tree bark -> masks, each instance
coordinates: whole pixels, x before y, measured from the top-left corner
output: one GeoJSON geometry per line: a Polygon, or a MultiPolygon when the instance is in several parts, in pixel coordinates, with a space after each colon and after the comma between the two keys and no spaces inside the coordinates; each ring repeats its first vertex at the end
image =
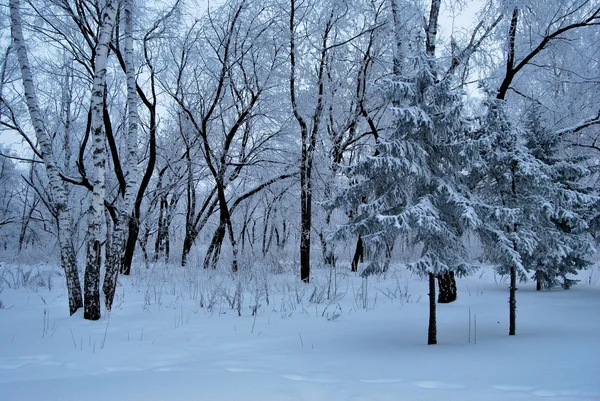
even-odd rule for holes
{"type": "Polygon", "coordinates": [[[509,335],[516,335],[516,289],[517,291],[516,285],[516,281],[517,276],[516,271],[516,266],[512,265],[510,269],[510,294],[509,299],[510,311],[509,316],[510,320],[509,325],[509,335]]]}
{"type": "Polygon", "coordinates": [[[29,64],[28,55],[23,35],[20,11],[20,5],[18,0],[10,0],[11,28],[12,36],[20,67],[24,92],[29,113],[45,166],[49,182],[52,199],[52,205],[57,215],[58,227],[58,236],[60,247],[61,266],[65,272],[69,301],[69,310],[71,315],[83,306],[81,287],[76,262],[76,254],[73,246],[72,237],[71,217],[69,211],[67,198],[51,142],[44,128],[45,124],[40,109],[29,64]]]}
{"type": "Polygon", "coordinates": [[[438,303],[451,303],[457,299],[457,289],[455,276],[455,272],[449,271],[451,272],[446,272],[437,276],[439,289],[438,303]]]}
{"type": "Polygon", "coordinates": [[[428,345],[432,345],[437,344],[437,333],[436,316],[435,277],[433,273],[428,273],[429,281],[429,315],[428,338],[428,345]]]}
{"type": "Polygon", "coordinates": [[[290,45],[289,49],[290,55],[290,75],[289,79],[290,97],[293,113],[300,127],[301,137],[300,185],[301,220],[300,257],[300,277],[303,282],[308,283],[310,278],[310,260],[312,217],[312,169],[317,135],[319,130],[324,108],[325,76],[326,57],[328,48],[328,39],[333,26],[334,16],[334,10],[332,9],[322,35],[317,76],[317,101],[314,113],[312,114],[310,131],[308,125],[300,113],[296,95],[296,53],[295,32],[297,21],[295,20],[296,0],[290,0],[290,17],[289,21],[290,45]]]}
{"type": "Polygon", "coordinates": [[[357,272],[358,270],[358,266],[359,262],[362,262],[364,257],[364,248],[362,238],[363,237],[359,235],[357,242],[355,251],[351,265],[351,271],[353,272],[357,272]]]}
{"type": "Polygon", "coordinates": [[[92,123],[91,127],[92,153],[93,166],[91,183],[93,187],[88,228],[87,254],[84,287],[84,318],[90,320],[98,320],[100,316],[100,302],[99,289],[101,261],[102,226],[104,221],[104,205],[106,185],[105,181],[106,163],[106,140],[104,120],[104,98],[109,48],[116,15],[116,5],[111,1],[107,1],[101,11],[98,41],[95,51],[94,66],[94,75],[91,98],[92,123]]]}
{"type": "Polygon", "coordinates": [[[103,290],[105,297],[105,306],[110,311],[114,298],[118,275],[123,269],[125,251],[132,212],[137,182],[137,144],[138,120],[137,103],[138,99],[135,72],[133,49],[133,0],[124,0],[124,35],[123,39],[125,72],[127,85],[127,128],[126,137],[127,153],[125,161],[127,173],[125,180],[124,194],[118,220],[115,225],[113,239],[106,265],[106,272],[103,285],[103,290]]]}

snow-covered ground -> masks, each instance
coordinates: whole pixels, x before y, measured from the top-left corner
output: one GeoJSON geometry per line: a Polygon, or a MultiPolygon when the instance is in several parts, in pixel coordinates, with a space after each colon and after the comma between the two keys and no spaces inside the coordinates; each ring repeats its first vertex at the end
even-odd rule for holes
{"type": "Polygon", "coordinates": [[[148,270],[137,268],[132,277],[121,277],[114,309],[97,322],[84,321],[80,314],[69,317],[63,280],[54,268],[43,266],[23,268],[3,265],[0,269],[0,401],[101,400],[411,400],[600,400],[600,270],[583,271],[580,284],[569,290],[535,291],[532,283],[521,284],[518,291],[517,336],[508,337],[508,284],[488,268],[469,278],[459,280],[459,300],[449,305],[438,305],[438,345],[427,346],[427,283],[398,268],[381,278],[372,277],[366,282],[353,274],[339,272],[332,281],[327,270],[317,270],[311,285],[300,284],[292,273],[270,274],[264,270],[232,279],[230,275],[199,269],[158,266],[148,270]],[[242,291],[239,317],[236,287],[242,291]]]}

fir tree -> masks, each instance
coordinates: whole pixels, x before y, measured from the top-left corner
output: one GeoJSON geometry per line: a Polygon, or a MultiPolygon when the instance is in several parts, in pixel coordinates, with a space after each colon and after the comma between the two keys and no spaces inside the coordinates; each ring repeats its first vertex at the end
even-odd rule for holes
{"type": "Polygon", "coordinates": [[[551,157],[550,147],[556,149],[556,144],[552,144],[547,133],[531,126],[526,130],[520,129],[510,120],[505,100],[494,99],[490,96],[485,102],[486,112],[477,131],[481,158],[469,175],[478,200],[476,210],[482,221],[477,231],[485,250],[485,260],[495,263],[499,274],[510,274],[510,320],[509,335],[516,334],[516,280],[526,281],[530,271],[536,271],[536,277],[543,281],[547,278],[552,282],[558,277],[574,271],[574,266],[584,267],[584,257],[591,249],[584,241],[585,217],[581,212],[595,199],[576,183],[584,174],[584,170],[576,164],[565,160],[559,161],[551,157]]]}
{"type": "MultiPolygon", "coordinates": [[[[467,254],[461,235],[477,226],[479,222],[466,191],[461,173],[465,167],[465,154],[466,124],[464,120],[460,91],[456,90],[451,76],[438,82],[430,57],[420,53],[401,79],[393,84],[393,99],[396,128],[381,137],[374,154],[345,170],[354,183],[339,189],[332,205],[359,211],[348,223],[339,228],[339,235],[349,234],[358,235],[377,248],[376,254],[381,255],[385,245],[402,234],[418,252],[418,258],[407,265],[420,275],[428,276],[430,283],[430,321],[428,344],[437,343],[435,317],[435,277],[452,271],[462,276],[473,269],[467,262],[467,254]]],[[[367,275],[382,269],[377,260],[362,273],[367,275]]]]}
{"type": "Polygon", "coordinates": [[[526,127],[526,144],[532,155],[546,165],[550,180],[547,184],[549,203],[541,212],[540,223],[536,228],[539,241],[532,254],[525,257],[525,266],[528,271],[534,272],[533,277],[536,281],[538,290],[553,287],[560,284],[566,289],[577,282],[566,275],[576,275],[578,271],[592,265],[589,256],[595,251],[588,229],[588,223],[593,206],[597,203],[597,198],[592,189],[582,184],[590,173],[583,165],[584,159],[580,157],[571,157],[560,153],[560,137],[552,133],[544,126],[543,119],[539,106],[534,105],[527,116],[526,127]]]}

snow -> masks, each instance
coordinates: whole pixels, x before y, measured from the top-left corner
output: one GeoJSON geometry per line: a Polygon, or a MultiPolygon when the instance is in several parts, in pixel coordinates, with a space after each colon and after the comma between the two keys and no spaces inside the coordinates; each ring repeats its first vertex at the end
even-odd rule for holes
{"type": "Polygon", "coordinates": [[[48,290],[49,266],[24,279],[5,273],[14,266],[0,266],[0,301],[0,400],[89,400],[458,400],[600,400],[600,284],[598,268],[583,272],[581,283],[569,290],[535,291],[533,282],[518,286],[517,336],[508,337],[508,283],[487,267],[469,278],[458,280],[459,299],[452,304],[438,305],[438,345],[427,347],[427,283],[398,267],[383,277],[362,278],[338,270],[330,301],[326,296],[328,270],[317,269],[311,285],[300,284],[293,274],[242,274],[236,279],[225,273],[175,267],[136,268],[132,277],[121,277],[113,311],[96,322],[85,321],[79,313],[69,318],[65,289],[61,277],[53,276],[48,290]],[[244,289],[240,318],[222,294],[233,295],[237,279],[244,289]],[[267,283],[269,306],[261,288],[267,283]],[[252,317],[253,306],[259,303],[258,313],[252,317]]]}

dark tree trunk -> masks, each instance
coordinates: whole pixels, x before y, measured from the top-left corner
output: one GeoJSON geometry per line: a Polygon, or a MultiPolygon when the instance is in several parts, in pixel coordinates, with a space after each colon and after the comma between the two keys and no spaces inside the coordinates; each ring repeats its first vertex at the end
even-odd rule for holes
{"type": "Polygon", "coordinates": [[[169,228],[167,224],[164,235],[164,259],[166,263],[168,263],[170,258],[170,243],[169,228]]]}
{"type": "Polygon", "coordinates": [[[214,234],[204,259],[203,265],[204,269],[211,268],[215,269],[219,258],[223,241],[225,234],[225,224],[220,224],[214,234]]]}
{"type": "Polygon", "coordinates": [[[428,338],[428,345],[432,345],[437,344],[437,336],[436,315],[435,278],[435,274],[429,273],[429,315],[428,338]]]}
{"type": "Polygon", "coordinates": [[[456,284],[455,273],[451,271],[437,276],[439,289],[438,302],[441,303],[451,303],[457,299],[457,288],[456,284]]]}
{"type": "Polygon", "coordinates": [[[517,276],[516,271],[516,267],[513,265],[510,270],[510,296],[509,298],[510,312],[509,335],[515,335],[516,331],[516,281],[517,276]]]}
{"type": "Polygon", "coordinates": [[[206,199],[201,209],[194,218],[194,213],[190,206],[190,200],[189,189],[188,192],[188,211],[186,215],[186,228],[182,252],[182,260],[181,265],[186,266],[189,253],[198,235],[202,230],[218,204],[218,198],[213,198],[216,191],[216,187],[206,199]]]}
{"type": "Polygon", "coordinates": [[[311,221],[311,198],[310,189],[307,189],[305,185],[302,185],[301,196],[301,230],[300,253],[300,277],[303,282],[309,283],[310,277],[310,253],[311,221]]]}
{"type": "Polygon", "coordinates": [[[182,256],[182,260],[181,264],[182,266],[186,266],[187,262],[187,258],[193,244],[193,238],[196,236],[189,232],[186,231],[186,233],[183,244],[182,256]]]}
{"type": "MultiPolygon", "coordinates": [[[[209,267],[216,268],[219,259],[223,241],[227,230],[232,248],[232,263],[231,268],[233,272],[238,272],[237,253],[237,245],[233,231],[231,220],[231,214],[227,202],[225,194],[225,189],[222,183],[217,183],[217,193],[220,211],[219,216],[220,222],[205,256],[204,263],[204,269],[209,267]]],[[[222,178],[222,174],[218,176],[222,178]]]]}
{"type": "Polygon", "coordinates": [[[131,271],[131,265],[135,248],[139,233],[139,226],[138,222],[136,218],[131,218],[129,221],[129,235],[128,235],[124,254],[123,261],[122,269],[121,273],[124,275],[129,275],[131,271]]]}
{"type": "Polygon", "coordinates": [[[357,272],[358,270],[358,266],[359,262],[363,262],[364,254],[364,248],[362,238],[363,237],[359,235],[357,242],[355,251],[351,265],[351,271],[353,272],[357,272]]]}
{"type": "Polygon", "coordinates": [[[154,254],[153,261],[158,262],[160,258],[164,253],[164,237],[165,213],[165,208],[167,204],[166,200],[162,195],[159,202],[159,213],[157,223],[157,235],[155,240],[154,249],[154,254]]]}
{"type": "Polygon", "coordinates": [[[303,146],[301,172],[301,228],[300,251],[300,277],[303,282],[309,283],[310,277],[310,257],[312,217],[311,206],[312,208],[311,175],[311,167],[308,154],[305,146],[303,146]]]}
{"type": "Polygon", "coordinates": [[[99,320],[101,313],[100,304],[99,289],[101,257],[101,245],[99,241],[93,241],[93,243],[87,245],[93,249],[88,249],[85,275],[84,282],[84,319],[89,320],[99,320]]]}
{"type": "Polygon", "coordinates": [[[541,279],[539,275],[540,274],[536,274],[536,278],[535,276],[536,282],[536,291],[541,291],[542,289],[542,284],[541,279]]]}

